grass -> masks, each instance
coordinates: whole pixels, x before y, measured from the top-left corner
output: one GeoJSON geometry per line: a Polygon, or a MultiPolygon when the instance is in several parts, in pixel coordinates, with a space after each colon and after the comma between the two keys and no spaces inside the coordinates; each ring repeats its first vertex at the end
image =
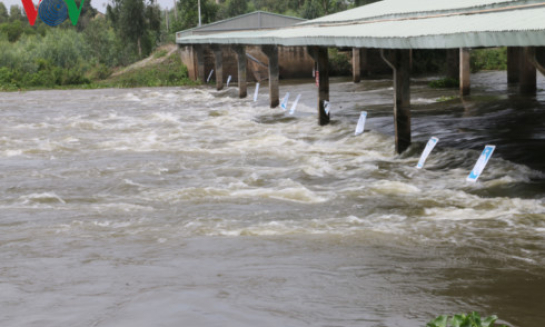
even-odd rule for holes
{"type": "Polygon", "coordinates": [[[197,85],[197,83],[189,79],[187,68],[181,61],[180,57],[175,53],[162,61],[139,68],[136,68],[129,71],[113,77],[109,77],[112,71],[103,66],[98,66],[87,72],[84,83],[59,85],[49,83],[45,85],[22,85],[11,83],[0,83],[0,91],[8,92],[51,89],[58,90],[85,89],[118,88],[149,87],[176,86],[182,86],[197,85]]]}
{"type": "Polygon", "coordinates": [[[450,78],[445,78],[432,81],[428,83],[428,86],[432,88],[455,88],[459,87],[459,80],[457,79],[450,78]]]}
{"type": "Polygon", "coordinates": [[[131,70],[127,72],[108,79],[96,82],[100,85],[107,87],[120,87],[124,88],[131,87],[148,87],[171,86],[178,86],[195,85],[196,83],[188,78],[188,73],[187,68],[181,61],[176,52],[162,62],[148,65],[143,67],[131,70]]]}

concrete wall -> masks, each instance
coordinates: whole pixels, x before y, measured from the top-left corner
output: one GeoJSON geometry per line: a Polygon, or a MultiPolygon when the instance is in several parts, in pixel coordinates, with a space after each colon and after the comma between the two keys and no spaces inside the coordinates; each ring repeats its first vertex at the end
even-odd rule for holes
{"type": "MultiPolygon", "coordinates": [[[[314,66],[314,60],[308,55],[305,47],[279,47],[279,55],[280,79],[307,78],[312,78],[312,70],[314,66]]],[[[223,50],[222,61],[223,59],[223,80],[226,81],[228,76],[232,75],[232,82],[238,81],[238,66],[236,53],[227,46],[223,50]]],[[[195,52],[191,46],[183,46],[179,48],[182,62],[188,67],[189,78],[197,80],[197,58],[195,52]]],[[[259,79],[267,79],[267,74],[265,68],[248,60],[248,67],[247,82],[256,81],[259,79]]],[[[206,48],[204,52],[205,58],[205,78],[207,78],[210,72],[215,66],[215,59],[212,51],[206,48]]],[[[259,46],[248,46],[246,52],[250,54],[264,64],[268,66],[268,59],[261,51],[259,46]]],[[[215,78],[214,75],[211,80],[215,78]]]]}

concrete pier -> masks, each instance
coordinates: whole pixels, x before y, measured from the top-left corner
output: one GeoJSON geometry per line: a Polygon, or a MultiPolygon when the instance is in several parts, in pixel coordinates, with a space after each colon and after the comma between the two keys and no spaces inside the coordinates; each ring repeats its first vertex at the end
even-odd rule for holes
{"type": "Polygon", "coordinates": [[[203,45],[193,45],[194,50],[197,58],[197,79],[201,81],[201,82],[205,82],[206,81],[205,72],[205,61],[204,50],[205,50],[203,45]]]}
{"type": "Polygon", "coordinates": [[[507,47],[507,82],[510,84],[515,84],[519,83],[520,79],[520,68],[521,54],[522,48],[518,47],[507,47]]]}
{"type": "Polygon", "coordinates": [[[215,60],[215,68],[216,84],[216,88],[218,91],[223,89],[223,51],[222,46],[214,45],[212,45],[211,48],[214,54],[215,60]]]}
{"type": "Polygon", "coordinates": [[[406,150],[411,143],[411,126],[410,103],[410,77],[411,55],[409,50],[395,50],[394,75],[395,104],[394,111],[395,130],[396,138],[396,153],[400,154],[406,150]]]}
{"type": "Polygon", "coordinates": [[[306,48],[310,56],[314,59],[317,64],[318,80],[319,83],[318,88],[318,117],[319,125],[325,125],[329,124],[330,120],[330,113],[326,113],[325,108],[325,101],[329,101],[329,76],[328,65],[329,67],[328,49],[324,47],[311,46],[306,48]]]}
{"type": "Polygon", "coordinates": [[[269,73],[269,94],[270,108],[275,108],[279,106],[279,70],[278,51],[278,47],[274,45],[263,45],[260,50],[268,57],[269,65],[268,63],[269,73]]]}
{"type": "Polygon", "coordinates": [[[460,76],[459,70],[460,68],[460,60],[459,58],[460,54],[460,50],[458,49],[447,49],[446,52],[446,62],[447,66],[446,77],[450,79],[457,80],[459,80],[460,76]]]}
{"type": "Polygon", "coordinates": [[[470,50],[467,48],[459,48],[459,58],[460,62],[459,66],[460,72],[459,70],[460,93],[461,96],[465,96],[470,94],[470,50]]]}
{"type": "Polygon", "coordinates": [[[232,47],[237,56],[238,68],[238,78],[239,98],[243,98],[247,97],[247,66],[246,47],[242,45],[236,45],[232,47]]]}
{"type": "Polygon", "coordinates": [[[536,93],[537,90],[536,77],[537,79],[536,68],[533,63],[535,59],[535,48],[531,47],[523,47],[521,53],[519,81],[519,93],[526,95],[531,95],[536,93]]]}
{"type": "Polygon", "coordinates": [[[397,49],[388,57],[384,54],[384,50],[381,50],[381,55],[384,61],[390,66],[393,71],[394,95],[394,118],[395,140],[395,151],[399,154],[405,151],[411,145],[411,126],[410,103],[410,81],[411,59],[411,51],[406,49],[397,49]]]}
{"type": "Polygon", "coordinates": [[[353,48],[352,51],[352,64],[353,82],[358,84],[361,80],[361,52],[359,48],[353,48]]]}

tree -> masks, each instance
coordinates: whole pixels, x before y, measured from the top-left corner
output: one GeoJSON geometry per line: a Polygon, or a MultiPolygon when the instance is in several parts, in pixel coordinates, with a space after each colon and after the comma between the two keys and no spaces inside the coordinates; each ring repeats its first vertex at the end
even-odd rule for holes
{"type": "Polygon", "coordinates": [[[161,17],[159,8],[152,0],[147,6],[143,0],[112,0],[112,5],[107,5],[107,17],[120,38],[126,42],[135,46],[139,57],[146,55],[152,50],[153,46],[150,36],[150,31],[155,32],[156,36],[160,35],[161,17]]]}
{"type": "MultiPolygon", "coordinates": [[[[173,24],[173,28],[175,31],[179,31],[188,29],[193,28],[198,26],[198,0],[181,0],[177,2],[178,12],[178,20],[173,24]]],[[[218,11],[219,7],[213,0],[201,0],[201,12],[202,24],[207,24],[216,21],[218,11]]]]}
{"type": "Polygon", "coordinates": [[[357,7],[365,5],[376,2],[377,2],[382,0],[355,0],[355,6],[357,7]]]}
{"type": "Polygon", "coordinates": [[[0,1],[0,24],[3,23],[8,22],[9,18],[8,11],[7,13],[7,9],[2,1],[1,3],[0,1]]]}
{"type": "Polygon", "coordinates": [[[322,8],[320,0],[305,0],[305,2],[301,11],[301,16],[306,19],[314,19],[323,16],[324,14],[323,8],[322,8]]]}
{"type": "Polygon", "coordinates": [[[234,17],[248,12],[248,5],[247,0],[227,0],[226,4],[228,17],[234,17]]]}
{"type": "MultiPolygon", "coordinates": [[[[96,15],[98,11],[94,8],[91,5],[91,0],[83,0],[84,1],[80,17],[78,21],[77,27],[77,31],[80,32],[86,29],[90,22],[96,15]]],[[[76,4],[79,9],[82,0],[77,0],[76,0],[76,4]]]]}
{"type": "Polygon", "coordinates": [[[146,11],[146,18],[148,22],[148,26],[150,31],[154,32],[156,42],[160,40],[161,32],[161,11],[158,5],[153,2],[153,0],[151,0],[149,5],[147,6],[146,11]]]}
{"type": "Polygon", "coordinates": [[[121,36],[137,44],[138,53],[139,57],[142,57],[142,41],[143,37],[146,37],[147,31],[147,25],[145,13],[145,5],[143,0],[123,0],[120,8],[119,25],[119,29],[121,33],[121,36]]]}
{"type": "Polygon", "coordinates": [[[5,33],[7,36],[9,42],[13,43],[17,41],[23,33],[24,28],[23,27],[23,23],[20,21],[15,21],[11,23],[2,24],[0,27],[0,33],[5,33]]]}
{"type": "Polygon", "coordinates": [[[10,22],[19,21],[23,22],[25,18],[22,13],[21,9],[22,8],[17,5],[14,5],[10,6],[10,16],[9,20],[10,22]]]}

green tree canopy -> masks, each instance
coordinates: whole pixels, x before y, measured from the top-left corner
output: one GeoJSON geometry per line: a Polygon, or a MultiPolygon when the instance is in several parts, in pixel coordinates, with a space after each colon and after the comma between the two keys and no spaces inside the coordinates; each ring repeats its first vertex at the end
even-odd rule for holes
{"type": "Polygon", "coordinates": [[[9,19],[9,15],[5,6],[3,2],[0,2],[0,24],[3,23],[7,22],[9,19]]]}
{"type": "Polygon", "coordinates": [[[117,32],[119,36],[129,44],[136,47],[139,58],[150,53],[153,45],[152,39],[153,33],[159,34],[161,23],[161,17],[159,9],[152,0],[147,6],[143,0],[113,0],[113,4],[107,6],[107,16],[112,25],[117,32]]]}
{"type": "Polygon", "coordinates": [[[25,18],[22,13],[21,7],[17,5],[13,5],[11,6],[10,7],[10,17],[9,21],[11,22],[18,21],[24,21],[25,18]]]}
{"type": "Polygon", "coordinates": [[[355,6],[357,7],[365,5],[376,2],[377,2],[382,0],[355,0],[355,6]]]}
{"type": "MultiPolygon", "coordinates": [[[[188,29],[193,28],[198,26],[198,0],[181,0],[177,2],[178,14],[178,19],[173,25],[174,30],[179,31],[188,29]]],[[[203,25],[211,23],[216,21],[218,11],[220,7],[212,0],[201,0],[201,20],[203,25]]]]}

